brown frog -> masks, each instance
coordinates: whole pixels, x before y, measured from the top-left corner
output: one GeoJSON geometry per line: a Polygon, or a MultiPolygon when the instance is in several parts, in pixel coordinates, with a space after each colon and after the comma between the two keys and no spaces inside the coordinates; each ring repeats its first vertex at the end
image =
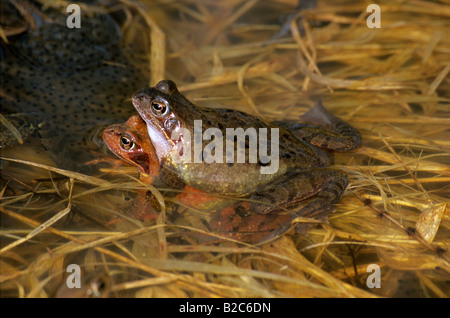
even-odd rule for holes
{"type": "MultiPolygon", "coordinates": [[[[248,211],[248,202],[238,203],[217,197],[189,186],[184,185],[182,192],[176,192],[176,200],[185,206],[207,211],[220,210],[213,214],[210,222],[212,230],[218,234],[222,234],[232,238],[250,242],[258,242],[272,231],[290,219],[289,215],[281,213],[271,213],[267,215],[240,215],[240,211],[248,211]]],[[[136,166],[140,174],[140,180],[146,183],[162,185],[159,179],[160,166],[155,149],[149,138],[146,123],[136,114],[129,118],[127,122],[108,126],[103,132],[103,140],[110,150],[129,164],[136,166]]],[[[152,204],[152,196],[144,190],[139,192],[133,204],[132,215],[139,219],[155,218],[155,208],[152,204]]]]}
{"type": "MultiPolygon", "coordinates": [[[[160,166],[160,179],[169,187],[181,183],[209,193],[213,193],[251,199],[248,211],[241,211],[240,215],[266,214],[290,208],[290,220],[269,235],[270,239],[285,232],[290,227],[291,221],[298,217],[306,217],[326,221],[327,217],[341,197],[348,184],[348,178],[342,171],[328,168],[329,162],[326,152],[320,148],[330,150],[347,151],[360,147],[361,139],[359,132],[348,124],[327,111],[320,102],[302,117],[303,125],[290,121],[271,123],[237,110],[222,108],[218,109],[206,108],[195,105],[180,93],[173,81],[165,80],[152,87],[141,90],[133,95],[133,104],[147,125],[148,134],[155,148],[160,166]],[[252,135],[253,130],[261,132],[259,140],[252,135]],[[243,153],[245,160],[236,162],[236,158],[243,153]],[[259,158],[251,153],[256,149],[260,149],[259,158]],[[306,205],[298,207],[305,199],[310,199],[306,205]],[[259,145],[254,145],[255,141],[259,141],[259,145]]],[[[304,233],[308,227],[304,224],[300,224],[296,227],[304,233]]]]}

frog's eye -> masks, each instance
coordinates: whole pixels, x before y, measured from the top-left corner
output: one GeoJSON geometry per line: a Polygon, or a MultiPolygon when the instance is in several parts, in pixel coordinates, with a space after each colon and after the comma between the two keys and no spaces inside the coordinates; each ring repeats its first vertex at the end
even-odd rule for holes
{"type": "Polygon", "coordinates": [[[120,138],[120,145],[122,149],[128,151],[128,150],[132,150],[135,146],[135,143],[130,135],[126,134],[123,134],[120,138]]]}
{"type": "Polygon", "coordinates": [[[154,115],[160,117],[162,117],[168,114],[169,110],[169,106],[167,101],[161,98],[156,98],[151,101],[151,109],[154,115]]]}

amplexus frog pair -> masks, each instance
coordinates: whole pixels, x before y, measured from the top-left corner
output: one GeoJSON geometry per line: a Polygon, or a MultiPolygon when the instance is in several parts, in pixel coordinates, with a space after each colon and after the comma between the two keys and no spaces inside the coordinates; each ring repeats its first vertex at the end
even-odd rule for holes
{"type": "MultiPolygon", "coordinates": [[[[155,175],[148,180],[166,188],[181,189],[186,186],[199,192],[240,198],[240,202],[211,215],[211,230],[233,237],[250,241],[267,240],[282,234],[289,229],[293,220],[302,217],[325,221],[347,187],[348,178],[342,171],[325,168],[329,163],[326,150],[348,151],[360,147],[361,139],[359,132],[348,124],[328,112],[319,102],[301,118],[302,123],[293,121],[269,122],[237,110],[204,108],[193,104],[180,93],[172,81],[166,80],[160,82],[154,87],[144,89],[134,94],[132,100],[142,120],[133,116],[125,126],[114,126],[104,133],[106,143],[114,153],[138,166],[143,175],[155,175]]],[[[310,225],[298,222],[297,229],[304,232],[310,225]]]]}

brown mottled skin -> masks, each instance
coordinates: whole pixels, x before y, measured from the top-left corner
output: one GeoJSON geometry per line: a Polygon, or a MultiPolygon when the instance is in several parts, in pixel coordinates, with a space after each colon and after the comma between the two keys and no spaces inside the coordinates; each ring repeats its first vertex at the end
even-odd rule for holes
{"type": "MultiPolygon", "coordinates": [[[[140,180],[148,184],[161,185],[160,176],[160,167],[155,150],[148,136],[146,124],[137,114],[128,119],[128,121],[122,124],[116,124],[106,127],[103,132],[103,140],[110,150],[116,155],[130,164],[136,166],[139,173],[140,180]]],[[[184,191],[177,196],[178,201],[183,204],[189,206],[204,209],[211,209],[224,204],[222,200],[214,197],[204,192],[185,185],[179,182],[177,188],[184,191]]],[[[136,200],[133,215],[139,218],[147,218],[149,213],[146,209],[150,209],[151,204],[147,202],[152,198],[146,193],[147,191],[140,192],[136,200]]]]}
{"type": "MultiPolygon", "coordinates": [[[[249,210],[248,202],[234,204],[229,200],[212,196],[207,193],[185,185],[183,191],[176,196],[177,201],[186,206],[209,211],[225,208],[213,214],[210,223],[212,230],[228,237],[249,242],[258,242],[291,218],[289,215],[274,212],[266,215],[257,214],[245,215],[245,211],[249,210]]],[[[136,114],[129,118],[127,122],[108,126],[103,132],[103,140],[110,150],[116,155],[128,163],[137,167],[140,174],[140,180],[146,183],[153,184],[159,184],[159,164],[154,147],[149,138],[146,123],[136,114]]],[[[140,219],[156,218],[152,204],[153,197],[145,190],[139,192],[133,204],[132,215],[140,219]]]]}
{"type": "MultiPolygon", "coordinates": [[[[310,202],[292,213],[292,220],[298,217],[308,217],[320,220],[325,220],[346,189],[349,180],[343,172],[325,167],[329,164],[326,152],[318,147],[330,150],[347,151],[360,147],[361,139],[358,131],[345,122],[329,113],[320,102],[302,117],[305,125],[287,121],[276,123],[270,123],[240,111],[229,109],[218,109],[206,108],[195,105],[180,93],[173,81],[165,80],[152,87],[143,89],[132,96],[133,104],[145,122],[161,166],[160,172],[168,171],[177,176],[185,184],[206,192],[243,197],[249,197],[251,201],[249,214],[253,213],[266,214],[272,211],[294,206],[307,199],[312,198],[310,202]],[[214,127],[222,130],[225,145],[226,128],[268,128],[279,128],[279,170],[272,174],[260,174],[261,162],[252,163],[248,162],[230,164],[213,162],[213,163],[174,160],[171,151],[183,139],[183,134],[186,130],[194,137],[194,120],[202,120],[202,134],[206,129],[214,127]],[[178,139],[171,137],[173,131],[181,132],[178,139]]],[[[291,224],[287,222],[271,236],[285,232],[291,224]]],[[[191,147],[191,158],[194,158],[194,147],[191,147]]],[[[203,150],[210,141],[203,141],[203,150]]],[[[170,187],[170,181],[165,184],[170,187]]]]}

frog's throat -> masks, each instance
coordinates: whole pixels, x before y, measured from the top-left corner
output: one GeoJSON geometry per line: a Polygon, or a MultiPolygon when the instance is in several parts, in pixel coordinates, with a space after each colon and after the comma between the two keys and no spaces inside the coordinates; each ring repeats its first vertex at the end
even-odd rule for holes
{"type": "Polygon", "coordinates": [[[147,121],[146,120],[147,129],[149,137],[155,149],[159,162],[170,153],[174,146],[173,142],[169,136],[167,136],[165,130],[162,129],[147,121]]]}

